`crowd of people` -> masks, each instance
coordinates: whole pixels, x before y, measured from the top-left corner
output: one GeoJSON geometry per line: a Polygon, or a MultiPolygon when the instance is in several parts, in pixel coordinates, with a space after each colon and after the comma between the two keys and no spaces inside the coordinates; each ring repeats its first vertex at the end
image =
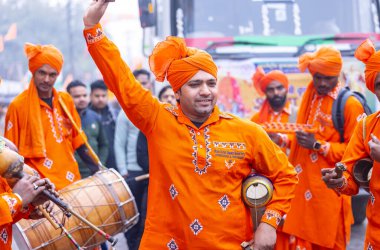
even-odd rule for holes
{"type": "MultiPolygon", "coordinates": [[[[47,189],[53,193],[83,178],[93,175],[104,166],[116,169],[125,180],[149,173],[149,180],[128,183],[140,214],[140,221],[125,233],[129,250],[142,249],[241,249],[241,242],[250,242],[250,249],[277,249],[282,250],[311,249],[342,250],[349,244],[351,226],[353,220],[349,196],[357,193],[359,186],[353,175],[355,163],[364,158],[372,158],[373,168],[369,190],[371,198],[367,208],[368,226],[363,249],[380,249],[380,242],[377,234],[380,230],[376,212],[380,189],[377,184],[380,155],[380,133],[377,128],[378,112],[367,117],[362,103],[354,96],[349,96],[344,105],[344,122],[341,134],[333,122],[333,107],[345,85],[339,79],[343,62],[340,52],[332,47],[323,47],[313,53],[305,53],[299,57],[299,67],[302,72],[308,70],[312,77],[299,107],[292,106],[287,97],[289,82],[287,76],[279,70],[266,72],[258,66],[252,79],[256,90],[266,96],[262,107],[250,120],[220,111],[216,105],[218,93],[217,80],[217,67],[210,55],[202,50],[187,47],[183,39],[172,36],[157,44],[149,58],[150,71],[143,69],[131,70],[121,57],[118,48],[108,39],[99,23],[107,8],[108,1],[98,0],[91,3],[84,16],[84,35],[88,50],[104,79],[88,84],[76,79],[69,84],[65,92],[57,91],[54,86],[63,64],[63,56],[55,46],[26,44],[25,49],[32,78],[27,89],[12,101],[6,112],[4,138],[0,138],[0,170],[9,167],[8,155],[20,155],[23,163],[38,171],[41,178],[25,175],[11,188],[4,177],[0,177],[0,249],[10,249],[12,238],[12,225],[22,218],[38,219],[42,217],[41,208],[52,212],[52,204],[40,193],[47,189]],[[253,172],[267,177],[273,183],[273,197],[266,207],[260,222],[254,232],[250,210],[243,202],[241,190],[242,181],[253,172]],[[268,122],[308,124],[315,130],[290,133],[266,132],[260,125],[268,122]],[[152,76],[158,81],[168,80],[169,85],[162,87],[156,98],[153,94],[152,76]],[[108,91],[114,92],[122,111],[115,111],[108,102],[108,91]],[[340,161],[346,169],[341,176],[334,168],[340,161]],[[88,143],[99,157],[101,164],[89,153],[88,143]]],[[[380,99],[380,54],[369,39],[358,47],[355,56],[366,65],[365,77],[367,88],[380,99]]],[[[108,249],[103,243],[101,249],[108,249]]]]}

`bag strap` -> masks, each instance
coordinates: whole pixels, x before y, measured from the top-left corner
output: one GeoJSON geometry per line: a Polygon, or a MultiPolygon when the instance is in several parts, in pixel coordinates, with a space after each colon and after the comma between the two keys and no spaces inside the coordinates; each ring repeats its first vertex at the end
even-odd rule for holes
{"type": "Polygon", "coordinates": [[[353,94],[350,90],[346,88],[342,88],[339,93],[337,99],[334,101],[332,109],[332,118],[334,127],[338,130],[340,137],[340,142],[344,142],[344,109],[348,98],[353,94]]]}

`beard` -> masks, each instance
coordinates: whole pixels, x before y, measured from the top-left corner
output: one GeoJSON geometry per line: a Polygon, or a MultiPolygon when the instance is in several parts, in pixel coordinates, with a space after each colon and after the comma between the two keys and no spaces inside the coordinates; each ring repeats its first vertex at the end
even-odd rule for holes
{"type": "Polygon", "coordinates": [[[284,106],[286,101],[286,95],[284,96],[276,96],[270,99],[268,99],[268,101],[271,107],[275,109],[280,108],[284,106]]]}

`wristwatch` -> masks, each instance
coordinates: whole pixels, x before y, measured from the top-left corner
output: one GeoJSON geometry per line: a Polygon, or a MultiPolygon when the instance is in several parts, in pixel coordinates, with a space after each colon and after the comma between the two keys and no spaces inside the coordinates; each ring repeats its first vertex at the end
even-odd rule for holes
{"type": "Polygon", "coordinates": [[[322,145],[319,141],[315,141],[313,145],[313,150],[318,151],[320,150],[322,145]]]}

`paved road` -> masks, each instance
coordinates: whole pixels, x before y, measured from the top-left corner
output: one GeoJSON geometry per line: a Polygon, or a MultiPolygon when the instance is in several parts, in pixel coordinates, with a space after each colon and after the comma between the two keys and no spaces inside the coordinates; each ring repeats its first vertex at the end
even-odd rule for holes
{"type": "Polygon", "coordinates": [[[347,248],[347,250],[359,250],[363,249],[364,245],[364,241],[366,229],[367,222],[366,220],[363,224],[357,225],[353,225],[351,228],[351,240],[349,245],[347,248]]]}

